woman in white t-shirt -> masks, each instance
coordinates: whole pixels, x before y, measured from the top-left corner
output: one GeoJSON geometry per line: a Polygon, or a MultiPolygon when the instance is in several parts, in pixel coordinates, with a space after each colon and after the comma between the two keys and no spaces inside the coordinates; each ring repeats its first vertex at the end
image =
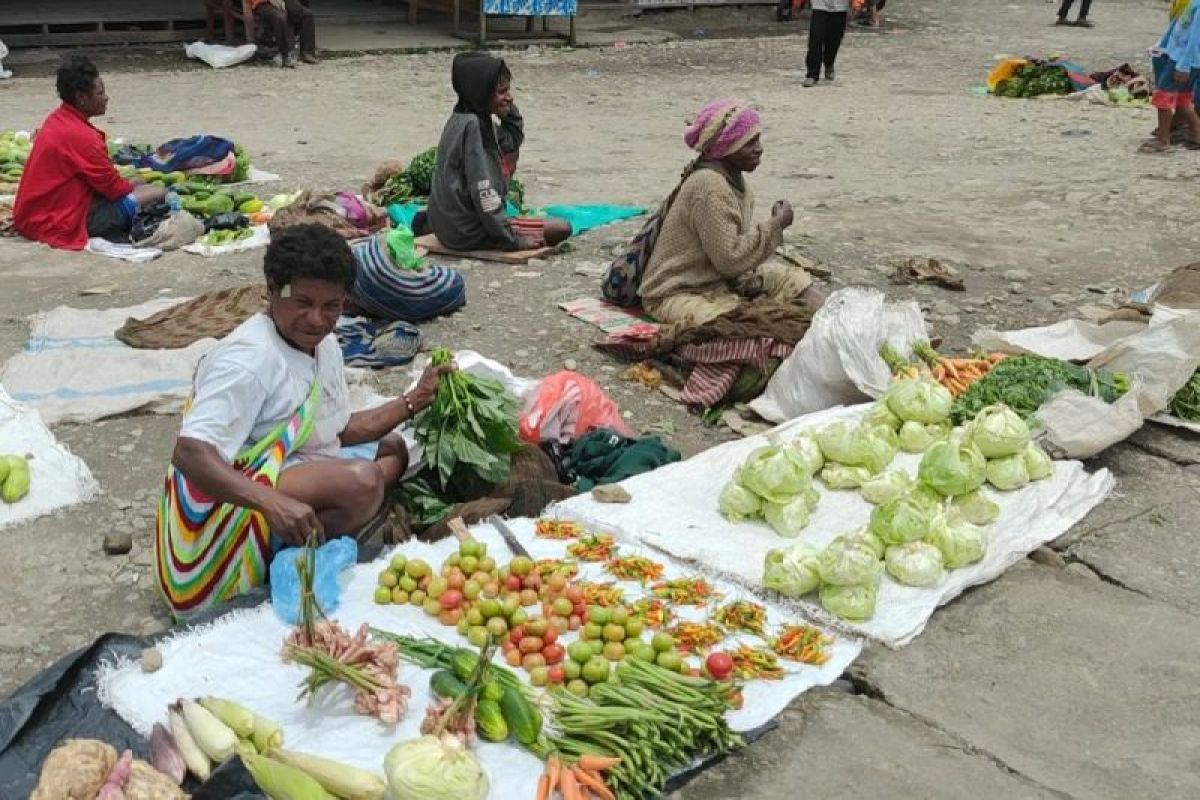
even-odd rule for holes
{"type": "Polygon", "coordinates": [[[279,233],[265,252],[264,269],[269,295],[268,312],[250,318],[219,343],[200,363],[158,510],[156,553],[159,588],[177,615],[190,614],[264,583],[273,541],[300,545],[313,533],[323,539],[356,532],[382,509],[386,491],[403,476],[409,459],[403,440],[390,432],[432,403],[443,368],[427,370],[411,392],[373,409],[351,413],[340,348],[333,331],[354,283],[356,260],[342,237],[320,225],[299,225],[279,233]],[[358,451],[347,458],[344,447],[358,451]]]}

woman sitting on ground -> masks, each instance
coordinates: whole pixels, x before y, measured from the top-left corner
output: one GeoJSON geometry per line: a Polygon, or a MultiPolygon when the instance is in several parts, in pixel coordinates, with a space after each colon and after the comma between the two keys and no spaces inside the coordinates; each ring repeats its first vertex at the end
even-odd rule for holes
{"type": "Polygon", "coordinates": [[[118,174],[109,157],[104,133],[92,125],[90,119],[106,114],[108,100],[105,86],[94,64],[85,57],[71,55],[57,73],[57,91],[63,103],[44,120],[33,141],[33,146],[19,187],[13,211],[14,228],[25,237],[58,248],[81,251],[92,237],[127,242],[134,218],[140,209],[161,202],[167,194],[165,188],[142,184],[141,180],[127,181],[118,174]]]}
{"type": "Polygon", "coordinates": [[[768,221],[754,223],[754,199],[743,177],[758,168],[763,153],[760,116],[756,110],[738,100],[717,100],[705,106],[684,136],[686,144],[701,154],[685,171],[681,182],[660,212],[661,228],[640,280],[639,294],[646,310],[662,323],[696,327],[730,311],[753,296],[762,294],[782,303],[800,302],[816,308],[824,301],[804,269],[771,258],[781,244],[783,231],[793,223],[793,211],[787,200],[776,201],[768,221]]]}
{"type": "Polygon", "coordinates": [[[571,235],[570,223],[560,219],[512,218],[506,213],[507,186],[516,168],[519,151],[524,139],[523,120],[511,96],[512,75],[504,61],[483,53],[472,52],[456,55],[452,68],[452,85],[459,98],[441,136],[427,213],[428,225],[443,245],[457,251],[484,250],[519,251],[557,245],[571,235]],[[493,115],[500,120],[499,130],[493,121],[493,115]]]}
{"type": "Polygon", "coordinates": [[[345,241],[328,227],[308,223],[286,229],[271,241],[264,258],[269,311],[254,315],[220,342],[200,363],[159,506],[155,544],[158,586],[176,615],[193,613],[264,583],[271,555],[284,544],[301,545],[313,534],[322,540],[355,533],[381,515],[386,493],[406,471],[409,457],[403,441],[391,431],[432,403],[442,369],[426,370],[412,392],[372,409],[352,413],[339,345],[333,333],[355,278],[355,259],[345,241]]]}

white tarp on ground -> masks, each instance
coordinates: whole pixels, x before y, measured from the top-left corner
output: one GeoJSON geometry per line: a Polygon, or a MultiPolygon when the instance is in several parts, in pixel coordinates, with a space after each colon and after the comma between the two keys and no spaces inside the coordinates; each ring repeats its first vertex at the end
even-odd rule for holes
{"type": "MultiPolygon", "coordinates": [[[[692,458],[621,482],[633,498],[628,505],[599,504],[586,494],[559,503],[546,514],[615,529],[636,540],[688,562],[707,574],[731,579],[762,596],[775,597],[760,586],[766,551],[798,542],[821,548],[836,536],[867,525],[872,507],[857,490],[832,492],[815,482],[822,498],[799,539],[782,539],[764,522],[731,523],[718,512],[718,495],[749,453],[769,442],[766,433],[715,447],[692,458]]],[[[1077,461],[1058,461],[1054,477],[1010,493],[990,492],[1002,509],[998,520],[988,528],[988,554],[980,563],[951,572],[934,588],[905,587],[884,576],[879,590],[876,611],[871,620],[845,628],[897,648],[917,636],[937,608],[971,586],[990,581],[1033,550],[1063,534],[1105,498],[1114,483],[1106,469],[1089,475],[1077,461]]],[[[814,429],[841,419],[858,419],[868,405],[817,412],[777,427],[773,432],[788,439],[804,429],[814,429]]],[[[827,625],[835,624],[812,595],[798,601],[784,601],[805,617],[827,625]]],[[[915,476],[920,457],[901,453],[893,464],[915,476]]]]}
{"type": "MultiPolygon", "coordinates": [[[[402,664],[398,678],[412,689],[408,712],[395,729],[354,713],[349,695],[341,686],[323,691],[313,707],[295,699],[306,670],[280,661],[281,644],[288,630],[267,604],[249,611],[233,613],[211,625],[160,644],[164,667],[148,675],[136,664],[117,665],[102,672],[97,681],[99,697],[140,733],[148,735],[154,722],[165,722],[167,704],[179,697],[212,694],[229,697],[282,724],[288,748],[312,752],[382,774],[384,754],[397,742],[417,737],[426,706],[430,703],[429,671],[402,664]]],[[[830,650],[831,657],[822,668],[783,662],[788,675],[781,681],[755,681],[745,685],[743,709],[729,713],[731,727],[746,731],[767,722],[804,690],[834,681],[861,652],[862,640],[839,637],[830,650]]],[[[355,567],[334,617],[353,632],[362,623],[405,635],[428,636],[459,646],[467,646],[465,640],[414,606],[377,606],[372,599],[378,573],[386,563],[387,555],[373,563],[355,567]]],[[[479,742],[474,748],[490,777],[493,799],[533,797],[542,762],[514,745],[479,742]]],[[[535,539],[532,520],[511,520],[509,526],[534,558],[563,556],[567,542],[535,539]]],[[[398,548],[407,556],[423,558],[436,567],[458,544],[450,538],[434,544],[411,542],[398,548]]],[[[475,537],[489,544],[489,553],[503,561],[507,551],[500,536],[487,524],[471,528],[475,537]]],[[[788,621],[780,607],[768,606],[768,623],[773,626],[788,621]]],[[[669,577],[683,576],[682,567],[666,563],[669,577]]],[[[585,564],[584,574],[600,575],[598,566],[585,564]]],[[[734,586],[724,585],[730,596],[738,593],[734,586]]],[[[631,591],[638,584],[623,583],[631,591]]]]}
{"type": "Polygon", "coordinates": [[[26,497],[14,504],[0,503],[0,530],[26,520],[30,520],[88,499],[98,492],[98,486],[85,463],[60,444],[32,408],[14,402],[0,384],[0,454],[22,455],[29,457],[31,491],[26,497]]]}
{"type": "Polygon", "coordinates": [[[129,347],[115,338],[114,333],[129,317],[144,318],[189,298],[162,298],[131,307],[94,310],[79,309],[63,306],[31,316],[31,332],[27,346],[0,368],[0,379],[15,400],[34,406],[47,424],[92,421],[114,415],[142,410],[157,413],[178,412],[190,390],[193,373],[200,358],[216,343],[214,339],[203,339],[186,348],[174,350],[146,350],[129,347]]]}

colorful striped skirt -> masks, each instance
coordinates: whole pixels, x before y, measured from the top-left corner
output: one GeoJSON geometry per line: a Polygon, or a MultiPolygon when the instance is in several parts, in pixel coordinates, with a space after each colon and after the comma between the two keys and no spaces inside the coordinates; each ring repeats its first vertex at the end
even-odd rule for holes
{"type": "MultiPolygon", "coordinates": [[[[213,502],[172,465],[167,473],[157,515],[155,546],[158,588],[177,618],[185,618],[265,583],[270,556],[270,532],[261,513],[234,504],[213,502]]],[[[304,403],[272,433],[239,454],[232,465],[247,478],[274,488],[285,460],[305,443],[312,431],[319,398],[318,386],[315,381],[304,403]]]]}

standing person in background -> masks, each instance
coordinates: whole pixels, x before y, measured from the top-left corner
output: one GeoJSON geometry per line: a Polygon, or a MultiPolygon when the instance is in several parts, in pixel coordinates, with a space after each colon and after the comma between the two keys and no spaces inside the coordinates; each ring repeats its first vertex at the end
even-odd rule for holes
{"type": "Polygon", "coordinates": [[[825,78],[829,83],[835,80],[835,61],[847,26],[849,7],[849,0],[812,0],[812,8],[809,31],[806,64],[807,74],[803,83],[803,87],[813,87],[819,82],[823,65],[825,78]]]}
{"type": "Polygon", "coordinates": [[[1092,0],[1081,0],[1080,5],[1079,14],[1075,22],[1071,23],[1068,18],[1074,0],[1063,0],[1059,10],[1056,25],[1071,25],[1079,27],[1092,28],[1095,24],[1088,20],[1088,14],[1092,0]]]}
{"type": "Polygon", "coordinates": [[[258,25],[273,32],[276,46],[279,53],[281,66],[292,68],[297,67],[297,60],[294,53],[293,26],[299,33],[299,60],[309,64],[316,64],[319,60],[316,53],[315,26],[313,14],[307,3],[300,0],[251,0],[251,6],[258,25]]]}
{"type": "Polygon", "coordinates": [[[1200,120],[1195,107],[1195,89],[1200,79],[1200,13],[1194,0],[1172,0],[1168,14],[1170,23],[1157,46],[1151,50],[1154,75],[1154,89],[1151,103],[1158,111],[1158,125],[1153,137],[1142,144],[1138,151],[1145,153],[1164,153],[1170,150],[1173,126],[1182,123],[1186,130],[1184,144],[1187,149],[1200,149],[1200,120]]]}

